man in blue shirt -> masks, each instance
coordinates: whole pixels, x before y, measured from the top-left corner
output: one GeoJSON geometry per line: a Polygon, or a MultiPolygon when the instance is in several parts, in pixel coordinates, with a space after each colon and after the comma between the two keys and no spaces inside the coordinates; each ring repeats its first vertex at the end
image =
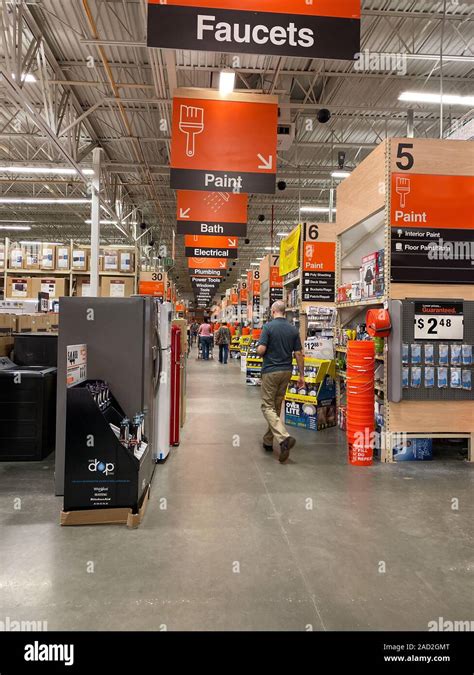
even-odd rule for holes
{"type": "Polygon", "coordinates": [[[271,309],[272,321],[264,325],[257,349],[258,356],[263,357],[262,378],[262,412],[268,424],[268,429],[263,440],[264,450],[273,451],[273,440],[276,439],[280,446],[280,456],[279,460],[282,464],[289,458],[290,452],[296,442],[295,438],[289,435],[281,419],[281,408],[292,373],[292,361],[294,353],[298,365],[299,371],[298,389],[304,388],[304,357],[300,337],[297,329],[286,320],[285,313],[285,302],[279,300],[273,304],[271,309]]]}

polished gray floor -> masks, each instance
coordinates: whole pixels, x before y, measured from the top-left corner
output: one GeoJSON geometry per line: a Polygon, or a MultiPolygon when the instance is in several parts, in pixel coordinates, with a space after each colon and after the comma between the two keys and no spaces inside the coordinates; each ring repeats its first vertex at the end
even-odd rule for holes
{"type": "Polygon", "coordinates": [[[47,621],[49,629],[192,630],[426,630],[429,620],[473,620],[473,543],[472,468],[460,459],[358,468],[347,466],[343,435],[335,429],[317,433],[296,432],[298,443],[287,466],[260,448],[264,426],[259,407],[259,390],[245,386],[238,363],[196,362],[194,353],[189,363],[188,417],[181,445],[156,472],[151,502],[143,525],[133,532],[122,526],[62,528],[58,525],[61,500],[53,496],[53,460],[32,464],[0,464],[0,619],[47,621]],[[459,499],[459,510],[452,510],[452,499],[459,499]]]}

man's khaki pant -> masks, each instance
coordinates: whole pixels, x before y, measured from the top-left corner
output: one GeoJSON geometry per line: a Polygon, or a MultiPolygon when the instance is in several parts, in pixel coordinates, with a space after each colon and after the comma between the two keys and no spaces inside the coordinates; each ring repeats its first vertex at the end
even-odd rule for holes
{"type": "Polygon", "coordinates": [[[279,444],[284,441],[289,435],[283,423],[280,418],[282,405],[286,392],[287,387],[291,379],[292,374],[289,370],[264,374],[262,376],[262,384],[261,388],[262,398],[261,410],[268,424],[268,429],[263,440],[265,445],[272,445],[274,437],[279,444]]]}

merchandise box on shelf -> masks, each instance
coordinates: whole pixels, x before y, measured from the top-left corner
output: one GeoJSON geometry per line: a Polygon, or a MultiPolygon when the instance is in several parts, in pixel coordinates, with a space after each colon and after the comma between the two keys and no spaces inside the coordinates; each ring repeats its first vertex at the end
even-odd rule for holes
{"type": "Polygon", "coordinates": [[[22,244],[23,252],[23,265],[25,269],[30,270],[40,270],[40,264],[41,250],[40,245],[36,244],[22,244]]]}
{"type": "Polygon", "coordinates": [[[409,439],[404,439],[400,442],[395,444],[392,449],[393,453],[393,457],[395,461],[424,461],[433,459],[433,440],[426,438],[407,438],[409,439]]]}
{"type": "Polygon", "coordinates": [[[37,297],[39,292],[48,293],[50,298],[58,298],[67,295],[66,290],[66,285],[67,281],[65,278],[47,277],[34,277],[32,280],[32,296],[33,298],[37,297]]]}
{"type": "Polygon", "coordinates": [[[57,265],[57,246],[53,244],[45,243],[41,244],[40,258],[40,262],[39,267],[44,270],[52,270],[56,269],[57,265]]]}
{"type": "Polygon", "coordinates": [[[7,278],[5,298],[22,299],[34,297],[32,295],[32,281],[31,277],[25,276],[12,276],[7,278]]]}
{"type": "Polygon", "coordinates": [[[293,361],[293,373],[291,382],[288,386],[285,398],[285,421],[287,425],[317,431],[336,426],[337,422],[336,403],[335,362],[331,360],[324,360],[305,357],[305,389],[298,391],[296,387],[298,376],[296,360],[293,361]]]}
{"type": "Polygon", "coordinates": [[[134,278],[104,277],[101,281],[101,297],[130,297],[134,292],[134,278]]]}

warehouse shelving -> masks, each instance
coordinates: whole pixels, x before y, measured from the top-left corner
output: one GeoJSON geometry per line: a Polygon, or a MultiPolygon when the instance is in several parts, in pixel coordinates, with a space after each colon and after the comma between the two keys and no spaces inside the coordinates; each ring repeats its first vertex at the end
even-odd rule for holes
{"type": "MultiPolygon", "coordinates": [[[[355,322],[363,323],[366,310],[371,307],[388,307],[391,300],[419,299],[474,301],[474,285],[432,283],[393,283],[391,279],[391,222],[392,174],[400,171],[399,144],[409,144],[416,159],[415,173],[451,176],[473,176],[473,169],[469,152],[464,143],[452,140],[410,139],[390,139],[381,143],[338,187],[337,206],[337,286],[356,280],[361,257],[379,249],[384,249],[384,269],[385,291],[383,297],[337,303],[339,329],[355,322]]],[[[389,400],[387,388],[390,354],[386,351],[376,357],[384,366],[384,385],[376,384],[376,393],[384,395],[385,425],[385,440],[381,456],[382,461],[392,462],[392,436],[402,433],[417,438],[468,438],[470,442],[469,460],[474,462],[474,401],[448,401],[402,400],[399,404],[389,400]]]]}

